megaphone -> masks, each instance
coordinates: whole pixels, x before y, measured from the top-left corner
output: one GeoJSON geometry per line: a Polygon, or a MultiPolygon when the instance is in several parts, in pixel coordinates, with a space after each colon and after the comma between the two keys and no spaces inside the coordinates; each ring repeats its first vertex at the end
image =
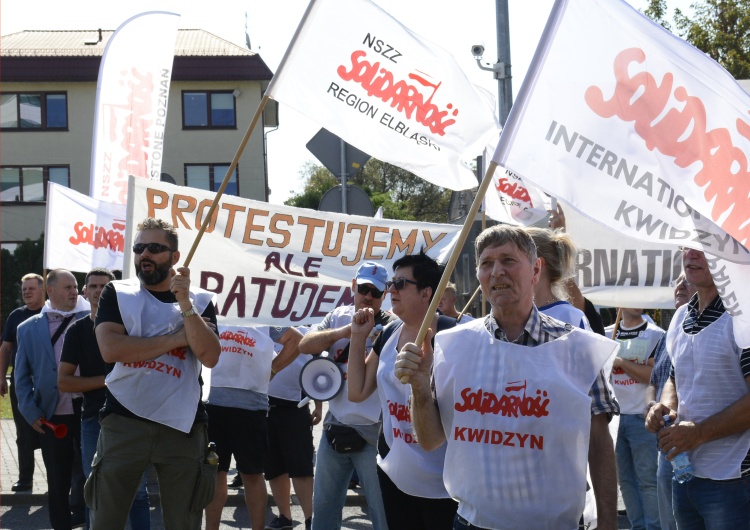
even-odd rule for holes
{"type": "Polygon", "coordinates": [[[327,401],[332,399],[340,393],[344,385],[344,377],[342,372],[338,365],[333,361],[324,357],[317,357],[307,362],[302,368],[300,374],[300,385],[302,389],[308,396],[299,403],[298,407],[302,407],[308,403],[310,399],[321,401],[327,401]]]}
{"type": "Polygon", "coordinates": [[[68,434],[68,427],[64,424],[54,424],[44,419],[41,419],[41,423],[51,429],[54,435],[57,439],[63,438],[68,434]]]}

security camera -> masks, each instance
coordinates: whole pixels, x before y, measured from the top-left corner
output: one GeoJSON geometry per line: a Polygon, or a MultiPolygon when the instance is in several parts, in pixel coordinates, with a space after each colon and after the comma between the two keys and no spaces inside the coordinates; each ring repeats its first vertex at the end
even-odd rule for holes
{"type": "Polygon", "coordinates": [[[484,46],[483,46],[479,44],[474,44],[476,45],[472,45],[471,51],[472,55],[476,58],[479,58],[483,56],[484,50],[484,46]]]}

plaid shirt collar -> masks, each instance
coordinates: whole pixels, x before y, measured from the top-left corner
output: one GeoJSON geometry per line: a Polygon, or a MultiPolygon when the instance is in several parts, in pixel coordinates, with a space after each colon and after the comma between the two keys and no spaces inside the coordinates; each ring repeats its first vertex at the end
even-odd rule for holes
{"type": "Polygon", "coordinates": [[[520,336],[515,341],[510,341],[504,331],[499,325],[493,315],[489,314],[485,319],[485,326],[488,330],[497,340],[532,347],[545,343],[560,337],[570,332],[574,328],[569,324],[559,321],[540,312],[534,304],[528,319],[520,336]]]}
{"type": "Polygon", "coordinates": [[[540,313],[535,305],[532,305],[532,310],[521,334],[516,340],[510,341],[504,331],[499,325],[492,312],[485,319],[485,326],[492,335],[498,340],[526,346],[534,346],[538,342],[532,338],[540,335],[542,322],[540,317],[540,313]]]}

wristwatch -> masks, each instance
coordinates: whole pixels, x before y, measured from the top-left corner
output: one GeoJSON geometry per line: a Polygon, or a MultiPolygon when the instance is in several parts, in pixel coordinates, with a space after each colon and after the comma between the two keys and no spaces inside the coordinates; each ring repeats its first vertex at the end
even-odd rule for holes
{"type": "Polygon", "coordinates": [[[183,318],[198,314],[194,306],[190,306],[192,307],[188,310],[186,311],[181,311],[181,314],[183,318]]]}

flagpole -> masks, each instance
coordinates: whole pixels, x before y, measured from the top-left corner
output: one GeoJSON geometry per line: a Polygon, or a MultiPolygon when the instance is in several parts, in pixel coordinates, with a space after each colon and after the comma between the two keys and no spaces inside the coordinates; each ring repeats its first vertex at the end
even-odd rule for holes
{"type": "Polygon", "coordinates": [[[481,287],[477,287],[477,288],[474,293],[471,297],[468,302],[459,314],[457,318],[456,317],[457,322],[459,322],[462,316],[466,313],[476,297],[479,293],[481,291],[481,287]]]}
{"type": "Polygon", "coordinates": [[[290,52],[294,47],[301,33],[303,28],[313,9],[317,0],[311,0],[300,22],[280,63],[276,73],[271,80],[249,127],[243,139],[211,206],[183,265],[188,268],[197,247],[211,219],[221,197],[227,185],[231,175],[237,167],[239,159],[268,101],[271,97],[275,84],[282,74],[290,52]]]}
{"type": "Polygon", "coordinates": [[[242,140],[230,165],[210,208],[207,213],[205,218],[184,263],[184,267],[188,267],[205,231],[206,230],[229,181],[237,166],[240,158],[258,122],[269,99],[269,96],[264,95],[242,140]]]}
{"type": "MultiPolygon", "coordinates": [[[[473,224],[498,164],[492,160],[489,165],[486,173],[478,189],[458,239],[445,266],[442,277],[434,294],[431,302],[417,336],[414,342],[421,347],[428,330],[433,319],[443,293],[449,281],[456,264],[473,224]]],[[[410,377],[407,375],[400,377],[401,384],[408,384],[410,377]]]]}

